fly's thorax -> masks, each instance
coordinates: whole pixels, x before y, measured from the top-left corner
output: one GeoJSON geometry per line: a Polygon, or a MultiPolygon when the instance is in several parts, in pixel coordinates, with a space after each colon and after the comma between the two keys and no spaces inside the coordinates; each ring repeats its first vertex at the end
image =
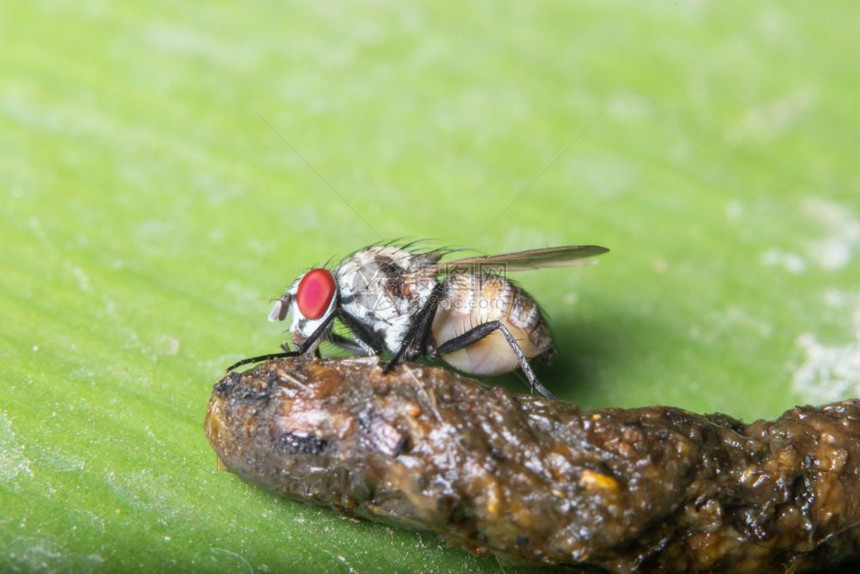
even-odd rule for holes
{"type": "Polygon", "coordinates": [[[389,351],[397,352],[409,328],[413,316],[427,303],[434,288],[438,282],[435,271],[429,266],[438,261],[440,254],[436,253],[414,254],[404,249],[391,246],[376,246],[355,253],[341,262],[335,275],[339,290],[341,312],[349,316],[380,335],[384,340],[389,351]]]}
{"type": "MultiPolygon", "coordinates": [[[[469,331],[479,325],[493,321],[499,321],[509,330],[528,359],[551,350],[552,343],[547,324],[536,302],[524,291],[503,277],[495,275],[475,275],[468,273],[454,273],[447,278],[445,290],[432,325],[433,337],[437,347],[469,331]]],[[[513,370],[517,365],[517,358],[507,340],[501,332],[497,331],[461,350],[445,356],[445,361],[465,372],[477,374],[499,374],[513,370]]]]}

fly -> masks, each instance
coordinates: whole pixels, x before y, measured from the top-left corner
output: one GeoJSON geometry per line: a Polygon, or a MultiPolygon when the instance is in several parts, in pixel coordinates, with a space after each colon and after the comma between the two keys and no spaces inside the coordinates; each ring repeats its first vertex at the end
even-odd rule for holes
{"type": "Polygon", "coordinates": [[[554,397],[538,380],[528,360],[549,353],[553,346],[546,318],[533,297],[505,277],[507,272],[576,265],[583,259],[606,253],[608,248],[592,245],[551,247],[496,255],[466,257],[448,262],[439,262],[448,250],[414,252],[405,247],[378,245],[355,252],[340,262],[333,272],[325,268],[314,268],[301,275],[275,304],[269,316],[269,321],[282,321],[291,316],[291,339],[297,349],[292,351],[287,341],[281,346],[285,351],[245,359],[229,367],[228,371],[252,362],[314,353],[321,341],[328,341],[354,354],[367,356],[380,355],[385,349],[393,355],[384,370],[389,373],[399,361],[410,361],[422,356],[441,359],[462,372],[480,375],[497,375],[521,368],[532,388],[549,398],[554,397]],[[336,318],[351,332],[352,338],[342,336],[332,330],[336,318]]]}

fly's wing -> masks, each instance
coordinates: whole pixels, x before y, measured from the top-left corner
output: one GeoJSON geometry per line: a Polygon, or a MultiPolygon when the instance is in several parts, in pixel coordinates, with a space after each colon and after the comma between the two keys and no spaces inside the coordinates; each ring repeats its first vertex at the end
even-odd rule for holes
{"type": "Polygon", "coordinates": [[[563,246],[521,251],[496,255],[474,256],[436,264],[434,270],[438,273],[449,273],[455,271],[503,268],[507,271],[522,271],[554,267],[562,267],[589,264],[580,260],[609,252],[607,248],[594,245],[579,245],[575,246],[563,246]]]}

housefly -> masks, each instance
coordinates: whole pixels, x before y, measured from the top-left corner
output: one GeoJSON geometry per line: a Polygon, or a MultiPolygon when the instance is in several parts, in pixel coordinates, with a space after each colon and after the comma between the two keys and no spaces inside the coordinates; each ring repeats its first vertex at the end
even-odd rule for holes
{"type": "Polygon", "coordinates": [[[581,264],[582,259],[606,253],[609,249],[593,245],[561,246],[494,255],[468,257],[446,262],[439,261],[450,251],[438,250],[419,252],[390,244],[373,246],[356,252],[342,260],[333,271],[325,268],[314,268],[301,275],[275,303],[269,321],[282,321],[291,316],[291,340],[298,349],[292,350],[286,341],[281,352],[249,358],[232,365],[229,370],[251,362],[314,353],[321,341],[328,341],[355,354],[369,356],[378,355],[387,349],[393,356],[384,370],[388,373],[398,362],[419,357],[439,358],[463,372],[480,375],[497,375],[521,368],[533,389],[550,398],[552,394],[539,382],[527,360],[551,351],[553,346],[546,318],[533,297],[505,277],[507,272],[581,264]],[[348,338],[333,331],[334,319],[339,319],[353,336],[348,338]]]}

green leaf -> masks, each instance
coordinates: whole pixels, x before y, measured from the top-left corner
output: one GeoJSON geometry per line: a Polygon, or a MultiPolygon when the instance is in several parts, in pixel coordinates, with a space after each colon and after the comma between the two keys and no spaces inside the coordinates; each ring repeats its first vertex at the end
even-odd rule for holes
{"type": "MultiPolygon", "coordinates": [[[[610,4],[358,4],[120,3],[55,1],[7,3],[0,8],[0,194],[0,317],[0,569],[18,571],[216,570],[223,571],[500,571],[497,561],[443,548],[437,539],[352,520],[275,498],[219,470],[201,429],[208,393],[231,361],[278,349],[283,327],[265,322],[269,301],[305,269],[382,239],[426,237],[488,253],[574,243],[596,243],[613,249],[595,267],[545,270],[516,277],[548,310],[560,352],[552,365],[539,369],[544,383],[562,397],[588,406],[666,404],[751,418],[773,417],[795,404],[858,396],[860,375],[860,181],[856,167],[858,78],[850,48],[856,46],[858,12],[801,3],[635,2],[610,4]]],[[[519,378],[504,383],[526,391],[519,378]]]]}

